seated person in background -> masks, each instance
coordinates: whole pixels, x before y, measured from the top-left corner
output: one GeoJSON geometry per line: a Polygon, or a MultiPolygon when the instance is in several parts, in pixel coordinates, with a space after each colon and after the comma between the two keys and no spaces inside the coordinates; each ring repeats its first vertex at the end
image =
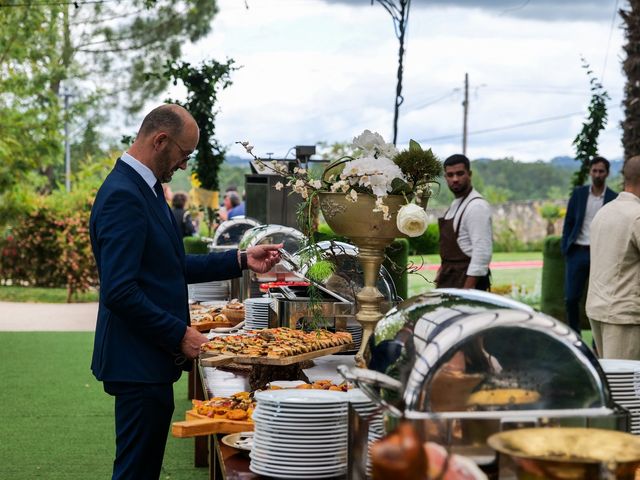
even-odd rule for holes
{"type": "Polygon", "coordinates": [[[245,216],[245,205],[236,191],[232,191],[227,193],[228,194],[224,197],[229,199],[230,207],[231,208],[227,208],[227,219],[229,220],[235,217],[241,216],[245,216]]]}
{"type": "Polygon", "coordinates": [[[185,192],[177,192],[173,194],[172,205],[172,212],[183,237],[193,236],[195,233],[195,228],[191,218],[190,213],[187,208],[188,196],[185,192]]]}

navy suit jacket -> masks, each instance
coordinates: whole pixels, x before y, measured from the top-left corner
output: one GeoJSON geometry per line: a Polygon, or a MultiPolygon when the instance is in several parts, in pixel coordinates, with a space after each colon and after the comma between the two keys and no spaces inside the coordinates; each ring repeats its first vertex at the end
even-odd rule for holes
{"type": "MultiPolygon", "coordinates": [[[[563,255],[567,255],[570,247],[574,244],[578,237],[584,220],[589,193],[591,186],[587,185],[575,188],[568,203],[563,228],[561,247],[563,255]]],[[[606,186],[604,197],[604,205],[617,197],[617,193],[606,186]]]]}
{"type": "Polygon", "coordinates": [[[100,279],[100,298],[91,369],[99,381],[113,381],[160,383],[175,382],[180,376],[183,367],[176,362],[180,354],[180,343],[190,322],[188,304],[187,284],[233,278],[241,275],[236,250],[206,255],[185,255],[181,233],[150,187],[135,170],[119,159],[97,193],[90,217],[90,237],[100,279]]]}

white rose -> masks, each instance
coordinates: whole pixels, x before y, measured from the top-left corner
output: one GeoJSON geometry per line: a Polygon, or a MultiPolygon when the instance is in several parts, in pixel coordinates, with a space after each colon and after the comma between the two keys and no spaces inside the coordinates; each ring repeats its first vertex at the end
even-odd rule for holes
{"type": "Polygon", "coordinates": [[[398,213],[396,222],[398,230],[410,237],[417,237],[421,235],[426,231],[428,218],[425,210],[417,205],[412,203],[402,206],[398,213]]]}
{"type": "Polygon", "coordinates": [[[376,132],[372,132],[369,130],[365,130],[360,136],[354,137],[353,142],[353,146],[361,149],[367,152],[371,151],[376,147],[382,147],[386,145],[384,140],[382,136],[376,132]]]}

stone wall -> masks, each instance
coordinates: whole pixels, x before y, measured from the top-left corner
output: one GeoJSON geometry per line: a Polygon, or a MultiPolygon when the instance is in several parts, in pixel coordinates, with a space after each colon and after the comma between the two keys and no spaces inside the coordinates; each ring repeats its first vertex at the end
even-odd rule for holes
{"type": "MultiPolygon", "coordinates": [[[[522,243],[539,242],[547,236],[547,221],[539,214],[539,209],[543,204],[552,203],[562,208],[566,208],[566,200],[560,200],[552,201],[548,200],[538,201],[509,202],[496,205],[492,205],[492,215],[494,238],[510,234],[514,236],[522,243]]],[[[428,208],[429,223],[437,223],[437,218],[445,214],[447,207],[428,208]]],[[[564,218],[560,218],[554,225],[556,235],[561,235],[564,218]]]]}

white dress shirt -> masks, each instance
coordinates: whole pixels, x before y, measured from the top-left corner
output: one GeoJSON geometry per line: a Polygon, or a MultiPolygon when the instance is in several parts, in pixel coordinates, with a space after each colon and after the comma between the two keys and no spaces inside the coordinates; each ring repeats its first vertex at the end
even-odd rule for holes
{"type": "Polygon", "coordinates": [[[126,152],[124,152],[120,157],[122,161],[133,168],[143,179],[147,183],[151,189],[155,197],[157,197],[157,194],[154,189],[154,186],[158,180],[156,178],[153,172],[145,165],[126,152]]]}
{"type": "Polygon", "coordinates": [[[584,218],[582,223],[580,232],[575,242],[578,245],[582,245],[586,246],[590,245],[590,229],[593,219],[598,211],[604,205],[604,196],[606,188],[602,191],[601,195],[598,196],[593,193],[593,186],[589,190],[584,218]]]}
{"type": "Polygon", "coordinates": [[[462,198],[455,198],[445,216],[445,220],[454,218],[453,228],[458,232],[457,242],[460,249],[472,259],[467,271],[467,276],[482,276],[487,275],[492,253],[492,229],[491,208],[487,201],[473,188],[469,195],[464,200],[464,204],[462,198]]]}

